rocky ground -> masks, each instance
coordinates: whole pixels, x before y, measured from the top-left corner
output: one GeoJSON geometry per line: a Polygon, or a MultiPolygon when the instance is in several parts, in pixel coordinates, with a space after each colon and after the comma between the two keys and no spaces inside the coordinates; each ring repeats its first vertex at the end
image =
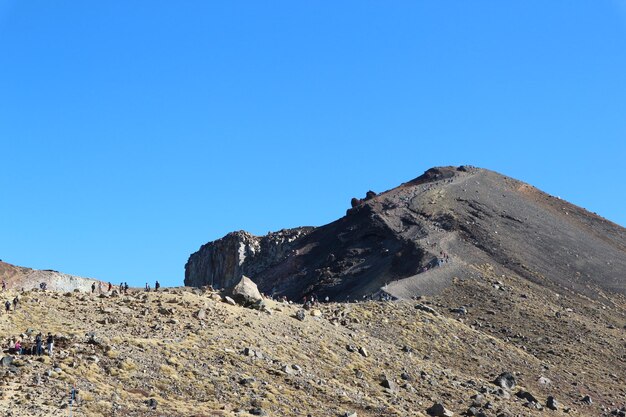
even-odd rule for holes
{"type": "MultiPolygon", "coordinates": [[[[220,293],[205,289],[174,288],[155,293],[136,290],[120,295],[30,290],[19,294],[21,301],[17,310],[0,315],[0,336],[6,349],[10,336],[22,339],[28,347],[36,332],[53,332],[56,340],[54,356],[11,355],[5,350],[0,373],[2,389],[0,412],[6,416],[88,416],[420,416],[444,414],[486,416],[591,416],[618,415],[626,404],[626,303],[622,295],[607,295],[601,299],[589,299],[576,293],[564,296],[487,264],[472,265],[468,277],[455,279],[453,285],[438,296],[397,302],[323,303],[301,313],[302,306],[265,300],[260,310],[229,304],[220,293]],[[79,403],[69,409],[68,398],[72,385],[79,389],[79,403]],[[497,376],[508,373],[495,384],[497,376]]],[[[11,299],[19,292],[8,290],[2,299],[11,299]]]]}

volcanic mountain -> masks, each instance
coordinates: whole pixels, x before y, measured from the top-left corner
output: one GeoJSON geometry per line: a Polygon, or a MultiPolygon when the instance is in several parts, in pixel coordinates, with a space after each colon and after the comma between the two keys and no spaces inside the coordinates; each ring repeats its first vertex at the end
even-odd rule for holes
{"type": "Polygon", "coordinates": [[[591,297],[600,297],[606,292],[626,294],[626,229],[601,217],[519,181],[485,169],[462,166],[432,168],[413,180],[380,194],[369,191],[364,199],[354,199],[345,216],[327,225],[283,230],[259,237],[243,231],[231,233],[221,239],[205,244],[189,258],[185,268],[185,285],[192,286],[232,287],[243,275],[250,276],[264,293],[297,299],[312,294],[340,301],[386,296],[402,299],[439,293],[457,279],[469,278],[473,272],[471,265],[490,264],[504,274],[512,274],[558,291],[573,290],[591,297]]]}

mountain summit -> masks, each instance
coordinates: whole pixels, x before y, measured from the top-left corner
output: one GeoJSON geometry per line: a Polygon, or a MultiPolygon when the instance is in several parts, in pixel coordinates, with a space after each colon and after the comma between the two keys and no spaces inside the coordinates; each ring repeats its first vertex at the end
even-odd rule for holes
{"type": "Polygon", "coordinates": [[[190,257],[185,267],[185,285],[196,286],[211,285],[218,288],[232,286],[245,274],[253,279],[264,293],[297,298],[311,294],[336,300],[357,299],[387,295],[402,299],[420,295],[438,293],[450,285],[455,277],[462,278],[470,272],[469,265],[487,263],[553,289],[570,289],[595,297],[606,291],[626,294],[626,229],[572,204],[547,194],[532,186],[489,170],[466,166],[431,168],[422,175],[391,190],[378,194],[370,191],[363,199],[354,198],[345,216],[327,225],[283,230],[259,237],[243,231],[233,232],[218,240],[206,244],[190,257]]]}

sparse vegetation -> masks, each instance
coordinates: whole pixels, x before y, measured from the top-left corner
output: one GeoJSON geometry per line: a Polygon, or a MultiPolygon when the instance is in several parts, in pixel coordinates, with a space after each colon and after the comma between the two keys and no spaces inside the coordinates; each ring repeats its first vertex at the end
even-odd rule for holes
{"type": "Polygon", "coordinates": [[[541,411],[528,409],[519,398],[506,399],[494,394],[493,378],[505,370],[512,370],[521,385],[543,401],[550,395],[557,396],[562,408],[570,408],[569,415],[601,415],[600,408],[624,398],[626,387],[616,383],[615,376],[623,374],[623,320],[625,315],[623,298],[616,297],[598,302],[577,296],[559,297],[549,291],[514,276],[501,277],[494,268],[480,264],[474,268],[477,280],[459,280],[442,296],[421,300],[444,314],[434,315],[415,309],[412,302],[371,302],[355,304],[321,304],[322,317],[307,316],[303,322],[293,318],[298,307],[267,301],[271,314],[215,301],[212,293],[191,289],[172,289],[157,293],[134,292],[122,297],[104,298],[76,293],[66,297],[56,293],[33,291],[20,310],[0,317],[0,330],[5,339],[31,329],[44,332],[55,327],[57,338],[63,341],[53,358],[25,356],[15,360],[19,380],[5,377],[4,395],[0,401],[0,411],[21,410],[20,415],[64,416],[70,387],[75,384],[80,391],[80,416],[128,415],[151,416],[150,399],[156,400],[158,415],[178,416],[201,415],[243,415],[257,408],[278,416],[336,416],[355,409],[359,417],[423,415],[433,401],[444,401],[447,408],[461,414],[472,403],[470,397],[485,388],[494,410],[521,415],[540,415],[541,411]],[[175,315],[164,315],[157,308],[144,315],[145,305],[175,305],[175,315]],[[465,316],[448,313],[448,309],[459,304],[472,305],[465,316]],[[592,406],[580,403],[583,392],[594,399],[592,406]],[[507,291],[493,290],[492,283],[500,280],[507,291]],[[201,308],[208,310],[202,321],[194,313],[201,308]],[[382,377],[391,379],[391,389],[381,385],[382,377]],[[538,383],[540,377],[550,379],[550,384],[538,383]],[[556,318],[555,311],[561,311],[567,317],[556,318]],[[111,324],[99,324],[105,315],[111,324]],[[39,375],[42,384],[30,384],[39,375]],[[368,355],[358,353],[362,346],[368,355]],[[95,333],[94,343],[87,336],[95,333]]]}

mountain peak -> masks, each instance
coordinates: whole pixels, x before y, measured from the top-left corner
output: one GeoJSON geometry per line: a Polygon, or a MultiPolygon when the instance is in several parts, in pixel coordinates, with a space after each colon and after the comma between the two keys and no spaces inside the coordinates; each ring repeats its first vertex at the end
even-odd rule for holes
{"type": "Polygon", "coordinates": [[[555,288],[569,288],[594,296],[606,290],[625,294],[626,286],[622,278],[626,273],[626,230],[567,202],[544,193],[532,186],[489,170],[470,166],[432,167],[416,178],[397,187],[379,194],[369,191],[363,199],[353,198],[345,216],[329,224],[315,228],[285,230],[280,240],[270,235],[256,238],[253,244],[245,239],[224,238],[207,244],[189,258],[186,268],[185,285],[203,285],[209,283],[219,287],[228,287],[244,274],[252,277],[266,293],[298,298],[308,294],[316,294],[340,300],[386,296],[409,298],[425,294],[436,294],[450,286],[454,278],[463,278],[472,264],[490,263],[506,273],[515,273],[528,280],[555,288]]]}

